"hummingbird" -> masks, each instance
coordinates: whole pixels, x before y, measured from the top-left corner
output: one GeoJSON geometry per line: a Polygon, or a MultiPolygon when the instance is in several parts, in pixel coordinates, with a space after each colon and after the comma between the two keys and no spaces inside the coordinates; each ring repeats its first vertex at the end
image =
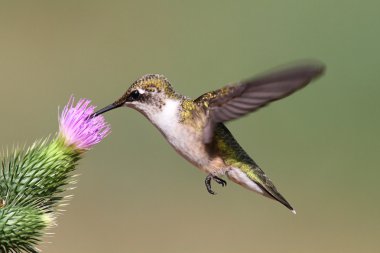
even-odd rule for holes
{"type": "Polygon", "coordinates": [[[234,84],[230,84],[220,89],[208,92],[194,99],[181,95],[175,91],[167,78],[160,74],[146,74],[134,82],[118,100],[91,115],[91,118],[114,109],[122,107],[127,107],[135,109],[147,118],[161,133],[173,148],[183,157],[196,167],[208,174],[204,181],[207,191],[211,194],[215,194],[211,186],[212,180],[224,187],[228,183],[220,177],[225,176],[232,181],[252,191],[279,202],[294,213],[296,212],[289,203],[279,192],[269,178],[254,160],[245,151],[227,128],[224,123],[244,116],[265,106],[271,102],[285,97],[304,87],[313,80],[320,76],[324,71],[324,65],[318,62],[309,62],[285,67],[234,84]]]}

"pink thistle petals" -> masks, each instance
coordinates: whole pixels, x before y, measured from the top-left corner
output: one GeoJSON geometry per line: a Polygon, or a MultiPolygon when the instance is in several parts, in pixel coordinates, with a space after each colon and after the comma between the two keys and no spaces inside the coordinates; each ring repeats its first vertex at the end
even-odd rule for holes
{"type": "Polygon", "coordinates": [[[91,149],[91,147],[98,143],[107,136],[110,132],[110,126],[105,120],[103,116],[101,115],[91,118],[90,115],[94,113],[96,107],[89,104],[91,101],[87,99],[80,99],[74,106],[74,98],[75,97],[71,96],[68,103],[64,108],[59,118],[59,129],[60,135],[64,138],[66,145],[70,146],[73,145],[76,149],[86,150],[91,149]]]}

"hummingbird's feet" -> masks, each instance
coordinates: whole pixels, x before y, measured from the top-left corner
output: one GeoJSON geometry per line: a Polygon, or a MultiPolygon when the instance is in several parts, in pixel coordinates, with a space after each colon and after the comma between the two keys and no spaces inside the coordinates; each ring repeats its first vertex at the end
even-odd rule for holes
{"type": "Polygon", "coordinates": [[[219,184],[223,185],[221,186],[223,187],[227,185],[227,182],[224,180],[218,177],[211,174],[208,174],[206,178],[205,177],[205,182],[206,188],[209,193],[213,195],[216,194],[213,190],[212,192],[211,185],[211,181],[212,179],[219,184]]]}

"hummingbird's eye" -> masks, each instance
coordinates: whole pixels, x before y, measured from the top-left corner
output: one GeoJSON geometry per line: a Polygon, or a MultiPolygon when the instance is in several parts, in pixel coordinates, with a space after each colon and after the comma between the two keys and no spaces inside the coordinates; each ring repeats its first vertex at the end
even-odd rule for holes
{"type": "Polygon", "coordinates": [[[137,100],[139,98],[140,94],[138,90],[134,90],[129,96],[131,99],[132,100],[137,100]]]}

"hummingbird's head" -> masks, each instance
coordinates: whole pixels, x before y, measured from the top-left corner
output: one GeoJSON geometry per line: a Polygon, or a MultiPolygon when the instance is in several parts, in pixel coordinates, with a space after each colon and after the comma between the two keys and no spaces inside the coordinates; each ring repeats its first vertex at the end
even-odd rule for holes
{"type": "Polygon", "coordinates": [[[139,111],[145,115],[154,113],[160,110],[165,103],[169,99],[179,99],[180,97],[173,89],[169,82],[163,75],[155,74],[148,74],[143,76],[134,82],[127,90],[122,97],[117,100],[113,103],[107,106],[96,112],[92,116],[94,117],[101,114],[114,109],[125,106],[133,108],[139,111]]]}

